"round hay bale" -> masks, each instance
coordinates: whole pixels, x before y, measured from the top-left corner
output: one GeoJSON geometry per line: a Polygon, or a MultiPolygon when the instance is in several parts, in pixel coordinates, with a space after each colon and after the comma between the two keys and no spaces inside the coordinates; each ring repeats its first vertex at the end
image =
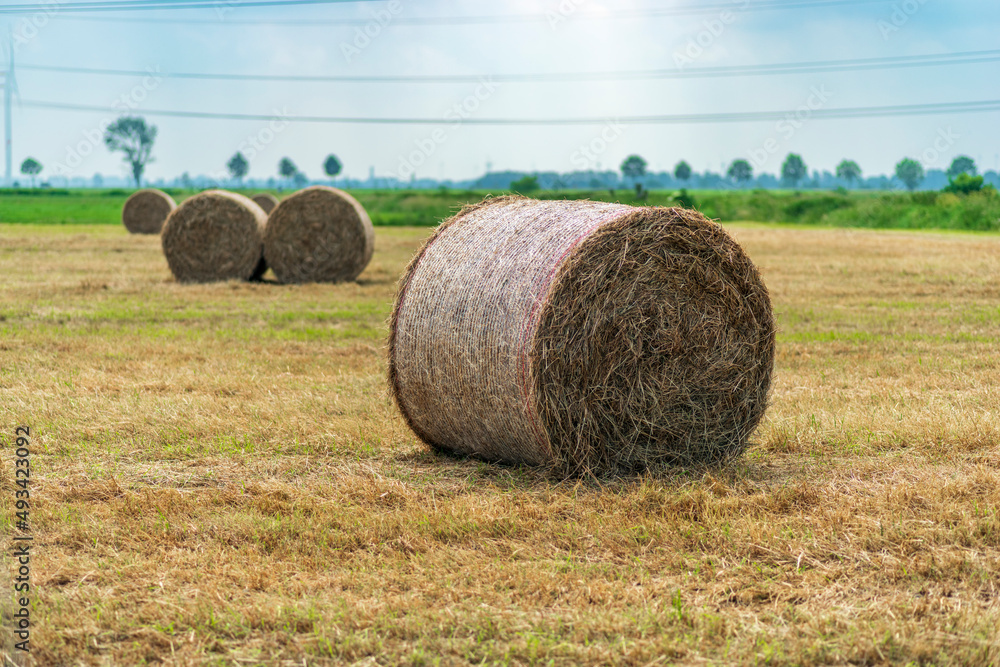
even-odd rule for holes
{"type": "Polygon", "coordinates": [[[246,280],[252,278],[260,269],[262,254],[262,239],[267,217],[261,208],[251,200],[239,194],[218,190],[209,190],[196,195],[184,201],[168,218],[162,233],[163,250],[171,271],[179,282],[209,282],[235,279],[246,280]]]}
{"type": "Polygon", "coordinates": [[[269,217],[264,237],[264,257],[281,283],[337,282],[354,280],[370,262],[374,248],[374,232],[370,219],[362,206],[346,192],[327,186],[310,186],[283,199],[269,217]]]}
{"type": "Polygon", "coordinates": [[[440,450],[502,462],[546,465],[566,475],[630,473],[661,464],[693,464],[725,461],[741,453],[766,410],[775,354],[775,324],[768,292],[755,265],[722,227],[694,211],[675,208],[642,208],[588,201],[537,201],[519,197],[501,197],[468,207],[440,226],[404,272],[391,318],[389,345],[389,383],[396,402],[410,427],[425,443],[440,450]]]}
{"type": "Polygon", "coordinates": [[[167,218],[177,205],[171,196],[159,189],[144,189],[136,192],[129,197],[124,204],[122,214],[122,222],[129,232],[135,234],[159,234],[167,218]]]}
{"type": "Polygon", "coordinates": [[[279,203],[279,200],[273,195],[269,193],[259,193],[252,196],[251,199],[261,207],[266,214],[270,214],[279,203]]]}

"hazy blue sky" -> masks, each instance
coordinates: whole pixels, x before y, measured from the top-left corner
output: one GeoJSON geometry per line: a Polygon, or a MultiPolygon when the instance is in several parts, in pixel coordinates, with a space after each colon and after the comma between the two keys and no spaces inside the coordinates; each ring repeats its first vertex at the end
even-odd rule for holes
{"type": "MultiPolygon", "coordinates": [[[[43,163],[49,176],[60,163],[73,175],[126,174],[120,157],[91,142],[102,120],[115,117],[123,95],[137,108],[230,113],[434,118],[443,122],[427,126],[345,125],[148,117],[160,130],[148,178],[218,173],[235,150],[257,140],[250,176],[274,176],[279,158],[289,155],[308,176],[319,178],[324,155],[336,152],[350,177],[402,174],[417,161],[416,176],[462,178],[480,175],[486,168],[567,171],[588,166],[616,169],[627,154],[641,153],[655,170],[669,169],[684,158],[697,170],[719,170],[735,157],[755,158],[756,170],[776,173],[788,151],[801,153],[810,169],[832,169],[843,157],[857,159],[866,174],[888,173],[902,156],[929,157],[928,168],[945,168],[955,154],[971,154],[983,169],[997,169],[1000,152],[1000,112],[846,120],[808,120],[796,129],[766,121],[727,124],[513,127],[470,126],[444,121],[447,111],[463,101],[478,108],[469,115],[484,118],[615,116],[795,109],[823,90],[823,108],[1000,100],[1000,62],[877,71],[683,80],[634,80],[576,83],[505,83],[492,86],[474,83],[312,83],[185,80],[18,70],[19,93],[25,102],[53,102],[99,106],[103,112],[41,109],[14,103],[14,168],[29,154],[43,163]],[[604,152],[587,159],[579,148],[608,140],[604,152]],[[761,151],[770,138],[773,156],[761,151]]],[[[913,0],[760,11],[761,0],[704,3],[639,0],[493,0],[417,0],[255,8],[224,0],[213,9],[87,15],[83,21],[55,8],[42,15],[0,16],[14,31],[18,64],[144,70],[291,75],[484,74],[673,68],[695,39],[707,45],[687,67],[743,65],[1000,49],[1000,4],[994,0],[913,0]],[[564,20],[476,25],[404,25],[402,18],[545,12],[564,20]],[[323,25],[320,21],[340,18],[373,19],[378,11],[393,18],[364,48],[344,54],[356,37],[356,27],[323,25]],[[730,4],[726,16],[717,7],[699,15],[620,18],[621,11],[730,4]],[[247,25],[241,21],[298,21],[306,23],[247,25]],[[171,21],[115,22],[113,16],[171,21]]]]}

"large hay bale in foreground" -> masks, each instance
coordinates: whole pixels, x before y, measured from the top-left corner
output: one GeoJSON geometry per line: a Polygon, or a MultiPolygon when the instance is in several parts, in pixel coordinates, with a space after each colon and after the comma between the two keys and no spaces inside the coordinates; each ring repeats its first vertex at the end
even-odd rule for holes
{"type": "Polygon", "coordinates": [[[246,280],[255,276],[256,272],[262,273],[262,239],[267,217],[263,210],[251,200],[239,194],[218,190],[201,192],[185,201],[168,217],[162,233],[162,245],[170,270],[179,282],[209,282],[235,279],[246,280]]]}
{"type": "Polygon", "coordinates": [[[127,230],[134,234],[160,234],[163,225],[169,215],[177,206],[172,197],[163,191],[156,189],[144,189],[136,192],[127,199],[123,207],[122,216],[122,221],[127,230]]]}
{"type": "Polygon", "coordinates": [[[672,208],[641,208],[597,202],[537,201],[519,197],[502,197],[471,206],[441,225],[405,271],[392,315],[389,344],[389,380],[394,398],[411,428],[426,443],[441,450],[498,461],[547,465],[565,474],[631,472],[663,463],[682,464],[724,461],[741,453],[766,410],[774,359],[775,325],[768,292],[754,264],[723,228],[694,211],[672,208]]]}
{"type": "Polygon", "coordinates": [[[270,214],[279,203],[279,200],[273,195],[269,193],[259,193],[252,196],[251,199],[261,207],[266,214],[270,214]]]}
{"type": "Polygon", "coordinates": [[[369,217],[362,206],[346,192],[327,186],[310,186],[283,199],[269,217],[264,237],[264,256],[280,283],[337,282],[354,280],[370,262],[374,248],[374,231],[369,217]]]}

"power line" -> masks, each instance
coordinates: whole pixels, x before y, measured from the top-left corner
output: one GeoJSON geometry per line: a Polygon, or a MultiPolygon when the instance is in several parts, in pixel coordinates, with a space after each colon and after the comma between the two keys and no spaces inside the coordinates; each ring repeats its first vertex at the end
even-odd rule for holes
{"type": "Polygon", "coordinates": [[[677,79],[798,74],[974,64],[1000,61],[1000,49],[946,54],[932,54],[908,56],[752,65],[639,70],[473,75],[289,75],[171,72],[158,72],[147,70],[112,69],[35,65],[18,65],[21,69],[52,72],[116,76],[152,76],[181,79],[249,81],[369,83],[475,83],[486,79],[497,83],[520,82],[574,82],[647,79],[677,79]]]}
{"type": "MultiPolygon", "coordinates": [[[[439,118],[302,116],[200,112],[173,110],[144,109],[136,113],[150,116],[234,120],[270,121],[279,119],[284,121],[310,123],[398,125],[442,125],[456,122],[464,125],[507,126],[599,125],[610,123],[629,124],[654,124],[658,125],[774,121],[796,117],[797,110],[790,110],[704,114],[653,115],[642,116],[570,118],[467,118],[459,121],[439,118]]],[[[842,119],[931,115],[947,113],[974,113],[1000,111],[1000,100],[826,109],[810,110],[810,119],[842,119]]],[[[112,112],[107,107],[25,100],[21,102],[24,107],[108,113],[112,112]]]]}
{"type": "MultiPolygon", "coordinates": [[[[91,3],[98,7],[73,9],[73,5],[63,4],[49,11],[57,18],[81,21],[202,24],[218,26],[233,25],[282,25],[311,27],[344,26],[363,26],[372,22],[372,18],[311,19],[287,20],[225,18],[212,21],[163,17],[145,18],[67,16],[65,14],[136,10],[212,8],[218,10],[232,10],[253,7],[265,7],[282,5],[339,4],[350,2],[371,2],[379,0],[231,0],[233,4],[223,1],[191,0],[188,4],[164,3],[91,3]]],[[[578,10],[571,15],[573,20],[599,20],[666,17],[689,15],[718,14],[724,12],[737,13],[797,9],[811,9],[859,5],[884,5],[890,0],[762,0],[741,6],[731,2],[720,2],[696,5],[597,12],[590,10],[578,10]]],[[[556,12],[544,13],[423,17],[396,16],[384,27],[408,25],[469,25],[507,23],[534,23],[547,22],[554,18],[566,18],[556,12]]],[[[0,8],[0,14],[11,13],[23,14],[27,11],[18,7],[33,6],[35,11],[46,8],[37,4],[0,8]]]]}
{"type": "Polygon", "coordinates": [[[383,0],[233,0],[231,5],[221,0],[177,0],[172,2],[164,0],[153,0],[148,2],[137,0],[126,0],[118,2],[81,2],[38,4],[34,3],[0,6],[0,14],[30,14],[40,12],[51,14],[87,12],[169,10],[208,9],[218,9],[222,7],[243,8],[295,5],[330,5],[339,4],[377,2],[383,0]]]}

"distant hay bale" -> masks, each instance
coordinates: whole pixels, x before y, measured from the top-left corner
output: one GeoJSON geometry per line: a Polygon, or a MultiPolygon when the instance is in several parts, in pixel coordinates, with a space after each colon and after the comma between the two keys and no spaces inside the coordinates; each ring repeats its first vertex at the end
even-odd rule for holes
{"type": "Polygon", "coordinates": [[[390,325],[388,378],[394,398],[411,428],[425,443],[440,450],[497,461],[549,466],[565,475],[632,472],[661,464],[693,464],[726,461],[741,453],[766,410],[775,353],[775,325],[768,292],[755,265],[723,228],[694,211],[675,208],[642,208],[588,201],[539,201],[518,197],[501,197],[468,207],[441,225],[416,256],[402,277],[390,325]]]}
{"type": "Polygon", "coordinates": [[[169,214],[178,207],[172,197],[163,191],[156,189],[143,189],[132,194],[125,202],[122,213],[122,222],[129,232],[135,234],[159,234],[169,214]]]}
{"type": "Polygon", "coordinates": [[[279,201],[275,196],[269,193],[259,193],[252,196],[251,199],[261,207],[266,214],[270,214],[277,205],[278,205],[279,201]]]}
{"type": "Polygon", "coordinates": [[[185,201],[168,217],[162,233],[162,245],[170,270],[179,282],[210,282],[234,279],[247,280],[262,272],[262,238],[267,218],[261,207],[242,195],[219,190],[201,192],[185,201]]]}
{"type": "Polygon", "coordinates": [[[264,257],[281,283],[336,282],[355,280],[371,260],[374,247],[374,232],[370,219],[362,206],[346,192],[327,186],[310,186],[283,199],[269,217],[264,237],[264,257]]]}

